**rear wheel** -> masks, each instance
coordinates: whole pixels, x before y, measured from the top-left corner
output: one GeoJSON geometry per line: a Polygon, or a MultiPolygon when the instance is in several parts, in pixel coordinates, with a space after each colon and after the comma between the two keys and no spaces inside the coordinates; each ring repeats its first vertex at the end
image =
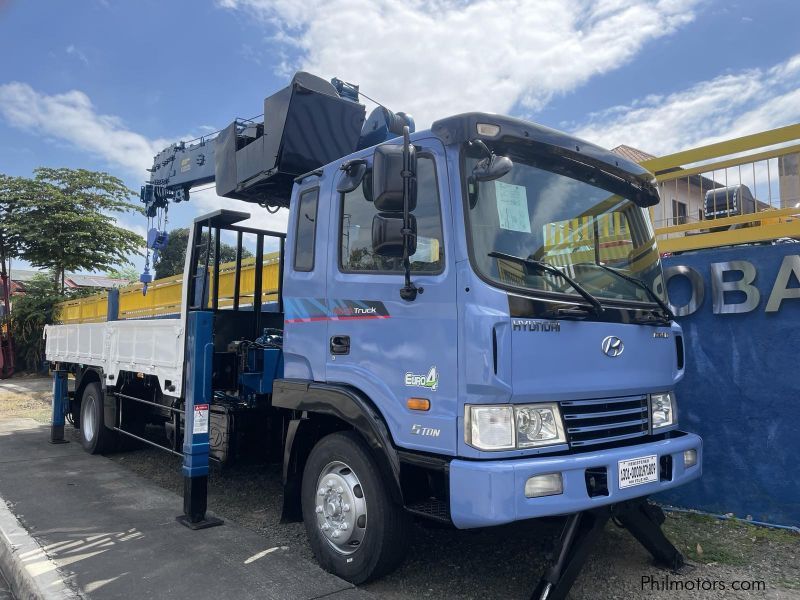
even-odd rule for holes
{"type": "Polygon", "coordinates": [[[353,583],[358,584],[383,576],[398,566],[404,557],[408,546],[410,519],[401,506],[392,501],[377,465],[364,441],[355,432],[339,432],[324,437],[313,449],[304,468],[302,487],[302,503],[304,522],[311,546],[320,565],[327,570],[353,583]]]}
{"type": "Polygon", "coordinates": [[[91,454],[107,451],[111,446],[114,432],[105,427],[104,420],[103,394],[99,383],[94,382],[87,385],[84,389],[82,394],[80,416],[80,437],[83,448],[91,454]]]}

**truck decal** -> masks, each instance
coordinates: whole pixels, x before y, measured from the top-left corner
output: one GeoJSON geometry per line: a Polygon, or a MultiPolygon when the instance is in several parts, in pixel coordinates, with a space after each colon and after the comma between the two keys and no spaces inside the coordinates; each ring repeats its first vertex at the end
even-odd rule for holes
{"type": "Polygon", "coordinates": [[[295,298],[285,300],[285,323],[302,323],[333,320],[352,320],[385,319],[390,318],[390,314],[383,303],[379,301],[341,299],[328,302],[324,299],[310,298],[295,298]]]}
{"type": "Polygon", "coordinates": [[[415,374],[410,371],[406,372],[404,380],[405,386],[410,387],[416,387],[428,389],[432,391],[436,391],[439,381],[438,371],[435,365],[429,369],[428,374],[415,374]]]}

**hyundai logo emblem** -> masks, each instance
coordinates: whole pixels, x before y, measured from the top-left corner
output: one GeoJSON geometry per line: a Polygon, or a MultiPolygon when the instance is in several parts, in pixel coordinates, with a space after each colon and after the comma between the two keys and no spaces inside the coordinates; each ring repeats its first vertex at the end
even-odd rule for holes
{"type": "Polygon", "coordinates": [[[622,354],[624,349],[624,345],[621,339],[615,336],[608,336],[602,340],[602,349],[603,353],[610,357],[616,357],[622,354]]]}

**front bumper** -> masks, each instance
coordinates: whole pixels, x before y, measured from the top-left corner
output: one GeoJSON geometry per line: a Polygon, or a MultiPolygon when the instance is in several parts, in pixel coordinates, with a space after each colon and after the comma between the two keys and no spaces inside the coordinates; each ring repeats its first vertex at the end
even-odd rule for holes
{"type": "Polygon", "coordinates": [[[458,459],[451,461],[449,471],[450,511],[452,521],[459,529],[498,525],[519,520],[572,513],[649,495],[682,485],[699,477],[702,472],[702,439],[695,434],[679,433],[677,437],[638,445],[553,457],[536,457],[525,459],[508,459],[489,461],[468,461],[458,459]],[[672,457],[672,478],[621,489],[618,484],[618,461],[654,454],[661,458],[668,455],[672,457]],[[561,472],[563,483],[563,494],[536,498],[526,498],[524,491],[526,482],[531,476],[561,472]],[[586,481],[586,469],[604,467],[607,471],[608,495],[590,497],[586,481]],[[697,449],[697,464],[687,469],[684,464],[683,451],[697,449]]]}

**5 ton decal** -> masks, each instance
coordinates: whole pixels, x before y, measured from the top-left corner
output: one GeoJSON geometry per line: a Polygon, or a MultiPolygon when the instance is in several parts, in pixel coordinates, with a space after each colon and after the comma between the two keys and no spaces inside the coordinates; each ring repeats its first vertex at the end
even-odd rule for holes
{"type": "Polygon", "coordinates": [[[419,387],[436,391],[438,384],[438,373],[437,369],[434,365],[428,372],[427,375],[417,374],[410,372],[406,372],[404,381],[407,387],[419,387]]]}
{"type": "Polygon", "coordinates": [[[417,424],[413,424],[411,428],[411,433],[415,435],[427,436],[432,437],[438,437],[442,430],[435,428],[427,427],[417,424]]]}

